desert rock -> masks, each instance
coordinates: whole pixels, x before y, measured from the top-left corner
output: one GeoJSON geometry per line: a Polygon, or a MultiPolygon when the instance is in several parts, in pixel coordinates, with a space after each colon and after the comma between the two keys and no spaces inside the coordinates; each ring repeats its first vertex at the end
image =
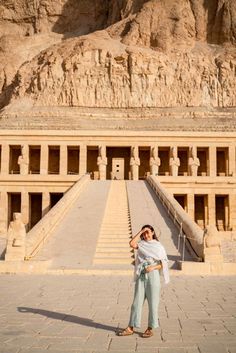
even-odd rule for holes
{"type": "Polygon", "coordinates": [[[2,92],[0,99],[1,107],[28,97],[35,105],[46,106],[114,107],[118,108],[139,107],[175,107],[180,106],[231,107],[236,105],[235,88],[236,53],[235,49],[236,27],[236,5],[233,0],[209,0],[206,5],[205,1],[189,0],[184,2],[165,0],[161,2],[152,0],[93,1],[93,6],[90,0],[79,2],[72,0],[59,2],[53,1],[19,1],[0,2],[0,28],[2,35],[0,39],[0,47],[2,58],[10,58],[10,52],[21,53],[8,60],[1,60],[0,75],[0,88],[2,92]],[[11,37],[4,32],[10,25],[13,33],[11,37]]]}

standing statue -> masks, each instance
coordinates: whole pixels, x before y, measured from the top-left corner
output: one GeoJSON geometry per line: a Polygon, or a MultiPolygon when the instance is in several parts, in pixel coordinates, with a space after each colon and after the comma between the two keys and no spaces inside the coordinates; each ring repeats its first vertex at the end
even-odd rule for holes
{"type": "Polygon", "coordinates": [[[192,176],[197,176],[198,168],[200,166],[200,162],[198,157],[197,156],[197,151],[195,146],[192,146],[190,149],[190,156],[188,160],[188,163],[191,177],[192,176]]]}
{"type": "Polygon", "coordinates": [[[170,171],[172,176],[178,176],[178,169],[180,165],[180,160],[177,155],[177,146],[176,148],[175,146],[171,148],[171,156],[169,160],[170,171]]]}
{"type": "Polygon", "coordinates": [[[158,175],[159,167],[161,164],[160,158],[158,156],[158,148],[156,147],[152,147],[151,151],[151,155],[150,160],[149,162],[151,175],[158,175]]]}
{"type": "Polygon", "coordinates": [[[107,162],[106,151],[106,147],[104,146],[100,146],[99,149],[99,154],[97,159],[97,163],[99,171],[99,179],[102,180],[106,180],[106,170],[107,162]]]}
{"type": "Polygon", "coordinates": [[[18,158],[18,164],[20,167],[20,174],[23,175],[27,175],[29,170],[29,162],[27,146],[26,145],[22,145],[24,146],[21,146],[21,154],[18,158]]]}
{"type": "Polygon", "coordinates": [[[26,231],[25,226],[22,220],[21,213],[14,213],[13,216],[13,221],[11,221],[8,229],[7,236],[7,246],[6,251],[5,258],[6,262],[7,260],[11,261],[24,260],[25,256],[25,245],[26,231]]]}
{"type": "Polygon", "coordinates": [[[134,147],[132,147],[131,157],[130,160],[131,178],[133,180],[139,180],[139,173],[140,159],[138,155],[138,147],[136,146],[134,147]]]}

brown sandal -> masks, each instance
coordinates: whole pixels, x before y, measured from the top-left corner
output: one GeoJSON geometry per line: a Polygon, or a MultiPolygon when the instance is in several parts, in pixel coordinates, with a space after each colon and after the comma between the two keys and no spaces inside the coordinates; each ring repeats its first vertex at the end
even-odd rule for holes
{"type": "Polygon", "coordinates": [[[147,328],[146,330],[142,335],[143,338],[148,338],[153,336],[153,333],[152,328],[147,328]]]}
{"type": "Polygon", "coordinates": [[[135,332],[133,330],[128,327],[122,331],[117,333],[118,336],[128,336],[133,334],[135,332]]]}

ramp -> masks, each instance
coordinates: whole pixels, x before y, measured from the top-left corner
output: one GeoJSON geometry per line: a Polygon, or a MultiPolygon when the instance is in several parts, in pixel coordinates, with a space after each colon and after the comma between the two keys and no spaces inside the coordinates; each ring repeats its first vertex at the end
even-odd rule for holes
{"type": "Polygon", "coordinates": [[[94,264],[108,264],[112,265],[117,264],[123,265],[124,264],[131,264],[134,259],[133,252],[129,245],[129,241],[131,237],[131,233],[130,218],[125,180],[113,180],[110,189],[105,212],[101,228],[94,259],[94,264]]]}
{"type": "MultiPolygon", "coordinates": [[[[150,224],[161,231],[160,240],[165,247],[170,261],[170,268],[176,268],[176,261],[181,260],[181,251],[178,251],[178,236],[179,232],[177,228],[173,223],[164,207],[160,202],[149,186],[145,181],[123,181],[116,180],[112,181],[89,181],[88,185],[81,193],[71,209],[68,212],[48,241],[34,259],[35,261],[46,260],[51,260],[49,271],[59,270],[68,271],[73,270],[76,274],[76,271],[84,270],[101,271],[111,270],[132,272],[132,263],[134,259],[134,255],[133,251],[129,246],[130,237],[138,232],[141,227],[145,224],[150,224]]],[[[185,256],[185,260],[192,260],[191,256],[186,249],[185,256]]]]}
{"type": "Polygon", "coordinates": [[[107,197],[111,181],[89,181],[88,185],[81,193],[70,211],[69,211],[56,229],[54,233],[39,253],[34,259],[35,261],[46,260],[52,260],[51,267],[53,269],[73,269],[88,268],[92,265],[99,232],[106,204],[107,197]]]}
{"type": "MultiPolygon", "coordinates": [[[[178,252],[178,237],[179,231],[169,216],[166,210],[146,181],[127,181],[127,188],[129,203],[132,230],[133,234],[137,233],[143,225],[148,224],[152,225],[156,230],[160,230],[160,241],[166,249],[170,263],[170,267],[174,268],[178,265],[175,262],[182,259],[182,248],[181,246],[178,252]]],[[[185,253],[185,260],[187,261],[194,260],[186,248],[185,253]]]]}

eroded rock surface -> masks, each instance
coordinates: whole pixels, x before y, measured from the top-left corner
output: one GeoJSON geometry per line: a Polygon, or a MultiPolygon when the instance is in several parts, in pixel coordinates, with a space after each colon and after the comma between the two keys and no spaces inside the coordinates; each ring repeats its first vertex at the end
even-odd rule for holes
{"type": "Polygon", "coordinates": [[[231,107],[236,105],[236,52],[235,48],[236,34],[236,3],[232,0],[189,0],[185,1],[169,0],[158,1],[154,0],[96,0],[78,1],[74,0],[52,1],[0,0],[0,89],[2,93],[0,99],[1,108],[16,101],[20,102],[27,97],[36,105],[43,106],[122,107],[173,107],[178,106],[231,107]]]}

